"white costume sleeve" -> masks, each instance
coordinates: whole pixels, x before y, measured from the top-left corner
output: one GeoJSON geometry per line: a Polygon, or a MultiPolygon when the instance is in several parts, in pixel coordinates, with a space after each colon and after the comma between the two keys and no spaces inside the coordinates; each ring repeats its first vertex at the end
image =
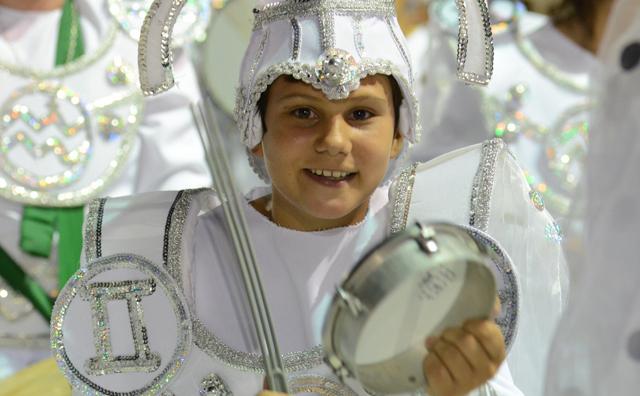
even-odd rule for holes
{"type": "Polygon", "coordinates": [[[211,177],[207,168],[203,147],[191,114],[190,103],[197,99],[197,85],[193,68],[187,61],[186,55],[182,55],[174,65],[176,69],[177,88],[157,96],[147,98],[144,120],[141,124],[139,132],[140,142],[140,152],[138,158],[138,170],[135,193],[141,192],[178,189],[188,187],[208,187],[211,183],[211,177]]]}
{"type": "Polygon", "coordinates": [[[516,268],[520,286],[520,306],[518,333],[509,355],[508,360],[514,381],[526,395],[541,395],[546,357],[554,330],[564,305],[568,286],[568,276],[561,244],[562,236],[561,231],[552,218],[546,211],[540,197],[531,191],[518,164],[507,150],[500,150],[495,161],[495,171],[492,198],[490,204],[490,213],[486,225],[488,233],[496,239],[509,254],[516,268]]]}

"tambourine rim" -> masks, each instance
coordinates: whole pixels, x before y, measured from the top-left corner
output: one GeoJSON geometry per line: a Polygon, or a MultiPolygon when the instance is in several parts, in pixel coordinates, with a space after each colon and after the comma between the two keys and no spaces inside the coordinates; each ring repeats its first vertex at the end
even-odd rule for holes
{"type": "MultiPolygon", "coordinates": [[[[405,229],[378,243],[361,259],[356,264],[343,278],[337,287],[349,292],[350,290],[348,283],[353,280],[354,276],[369,262],[374,254],[379,254],[382,247],[385,251],[396,247],[408,240],[416,240],[416,236],[409,232],[409,226],[405,229]]],[[[344,308],[340,306],[338,294],[334,294],[331,300],[322,331],[323,346],[327,357],[336,357],[344,366],[345,360],[341,353],[339,353],[333,342],[337,319],[344,308]]],[[[426,227],[444,228],[457,231],[464,230],[466,236],[476,244],[478,243],[468,232],[475,229],[471,227],[447,222],[436,222],[418,221],[416,224],[426,227]]],[[[497,295],[498,289],[498,284],[490,268],[488,269],[494,279],[494,291],[497,295]]],[[[376,265],[375,269],[370,269],[366,275],[359,274],[358,278],[366,277],[375,271],[380,266],[376,265]]],[[[480,260],[477,264],[489,267],[486,259],[480,260]]],[[[353,376],[352,367],[345,366],[344,368],[353,376]]],[[[504,251],[497,243],[495,244],[504,251]]],[[[493,237],[488,239],[494,241],[493,237]]]]}

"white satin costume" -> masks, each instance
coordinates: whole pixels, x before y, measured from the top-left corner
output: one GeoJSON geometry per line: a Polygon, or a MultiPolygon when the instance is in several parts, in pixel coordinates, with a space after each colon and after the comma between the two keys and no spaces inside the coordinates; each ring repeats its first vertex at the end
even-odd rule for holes
{"type": "Polygon", "coordinates": [[[640,121],[640,4],[633,0],[619,0],[614,3],[599,55],[604,69],[594,81],[596,105],[593,115],[593,136],[587,161],[586,246],[585,261],[580,263],[584,273],[572,289],[566,313],[559,325],[549,360],[547,390],[548,396],[636,395],[640,386],[640,379],[637,374],[640,367],[640,295],[637,283],[640,273],[638,258],[640,207],[637,202],[638,186],[637,170],[640,165],[640,136],[637,129],[640,121]]]}
{"type": "MultiPolygon", "coordinates": [[[[189,105],[196,92],[194,76],[185,56],[176,54],[176,68],[182,89],[154,98],[144,99],[137,83],[137,41],[132,38],[137,16],[128,7],[136,7],[130,2],[76,0],[75,4],[79,15],[86,54],[71,63],[54,68],[56,43],[61,10],[40,12],[19,11],[0,6],[0,136],[2,148],[0,156],[0,245],[20,266],[49,292],[57,289],[57,257],[55,243],[49,260],[23,253],[19,247],[20,225],[23,204],[42,206],[79,206],[100,195],[121,196],[142,192],[209,185],[210,180],[199,138],[192,122],[189,105]],[[61,143],[56,149],[48,141],[61,143]],[[28,140],[36,144],[29,151],[28,140]]],[[[0,378],[49,355],[49,326],[30,304],[0,280],[0,378]]]]}
{"type": "MultiPolygon", "coordinates": [[[[94,200],[86,222],[82,270],[67,284],[56,304],[52,326],[52,345],[59,365],[79,394],[127,394],[224,395],[256,395],[264,386],[264,371],[252,323],[249,317],[232,246],[217,195],[211,190],[145,194],[128,198],[94,200]]],[[[417,220],[445,220],[486,230],[511,255],[521,286],[500,290],[505,310],[514,313],[505,324],[512,336],[509,361],[489,383],[497,395],[523,395],[510,377],[509,364],[535,368],[539,339],[545,339],[561,309],[565,286],[564,260],[553,220],[527,184],[519,167],[499,139],[447,154],[429,163],[413,165],[402,171],[396,171],[372,194],[367,217],[357,225],[317,232],[302,232],[281,228],[256,211],[248,202],[271,193],[269,188],[252,191],[243,206],[260,269],[266,296],[292,394],[368,395],[356,381],[340,382],[323,363],[318,333],[328,301],[344,275],[377,243],[417,220]]],[[[347,96],[367,74],[393,75],[403,92],[399,128],[408,142],[417,141],[419,122],[407,49],[396,19],[393,0],[320,0],[311,2],[268,0],[256,7],[254,32],[241,70],[236,113],[243,142],[252,148],[262,140],[262,124],[256,107],[259,97],[278,76],[287,74],[313,85],[333,101],[347,96]]],[[[470,27],[470,38],[484,54],[483,36],[470,27]]],[[[254,157],[253,164],[258,173],[267,178],[263,165],[254,157]]],[[[480,79],[480,74],[468,74],[469,79],[480,79]]],[[[477,19],[469,25],[484,26],[477,19]]]]}
{"type": "MultiPolygon", "coordinates": [[[[568,254],[580,254],[582,247],[574,235],[580,234],[582,227],[574,213],[584,209],[572,204],[575,196],[581,192],[581,183],[589,137],[589,113],[592,107],[590,92],[590,75],[597,70],[599,63],[595,56],[572,41],[556,28],[549,17],[526,10],[520,2],[515,0],[492,0],[495,52],[494,75],[486,89],[473,89],[456,80],[455,47],[456,21],[451,18],[453,3],[447,0],[434,0],[431,7],[431,21],[428,26],[429,46],[425,53],[417,54],[420,72],[427,75],[421,94],[424,128],[423,140],[410,152],[412,161],[425,161],[451,150],[480,142],[491,137],[503,138],[524,169],[529,184],[542,195],[548,209],[562,228],[568,254]]],[[[572,276],[579,276],[581,269],[572,267],[572,276]]],[[[541,388],[537,386],[534,395],[540,394],[541,388]]]]}

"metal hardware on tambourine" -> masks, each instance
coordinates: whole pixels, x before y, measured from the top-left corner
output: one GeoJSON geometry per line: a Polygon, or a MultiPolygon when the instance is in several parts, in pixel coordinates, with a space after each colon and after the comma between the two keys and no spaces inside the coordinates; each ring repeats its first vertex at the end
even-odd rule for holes
{"type": "Polygon", "coordinates": [[[437,253],[439,249],[437,242],[434,239],[434,231],[432,228],[423,226],[420,222],[416,222],[417,226],[420,228],[420,232],[418,236],[418,241],[421,248],[424,252],[430,255],[437,253]]]}
{"type": "Polygon", "coordinates": [[[339,357],[334,354],[332,354],[325,357],[325,361],[329,366],[340,381],[344,383],[346,378],[354,376],[347,368],[339,357]]]}
{"type": "Polygon", "coordinates": [[[358,317],[362,314],[367,312],[367,309],[361,301],[356,297],[352,294],[346,291],[342,287],[337,287],[336,290],[338,295],[345,306],[354,317],[358,317]]]}

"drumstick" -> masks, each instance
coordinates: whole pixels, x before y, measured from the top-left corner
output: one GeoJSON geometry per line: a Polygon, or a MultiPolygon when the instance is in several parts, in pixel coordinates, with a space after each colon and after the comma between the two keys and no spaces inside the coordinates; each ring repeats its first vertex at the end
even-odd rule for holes
{"type": "MultiPolygon", "coordinates": [[[[192,104],[191,108],[195,123],[202,140],[207,159],[213,178],[213,184],[221,199],[226,221],[239,262],[243,281],[263,358],[267,382],[271,390],[288,393],[285,373],[275,336],[256,262],[255,255],[248,233],[248,229],[242,208],[242,199],[235,186],[230,170],[210,96],[201,90],[204,103],[192,104]]],[[[171,32],[179,14],[187,0],[154,0],[145,19],[139,43],[139,67],[141,87],[145,95],[153,95],[170,89],[174,84],[171,48],[171,32]]],[[[203,86],[201,80],[199,86],[203,86]]]]}

